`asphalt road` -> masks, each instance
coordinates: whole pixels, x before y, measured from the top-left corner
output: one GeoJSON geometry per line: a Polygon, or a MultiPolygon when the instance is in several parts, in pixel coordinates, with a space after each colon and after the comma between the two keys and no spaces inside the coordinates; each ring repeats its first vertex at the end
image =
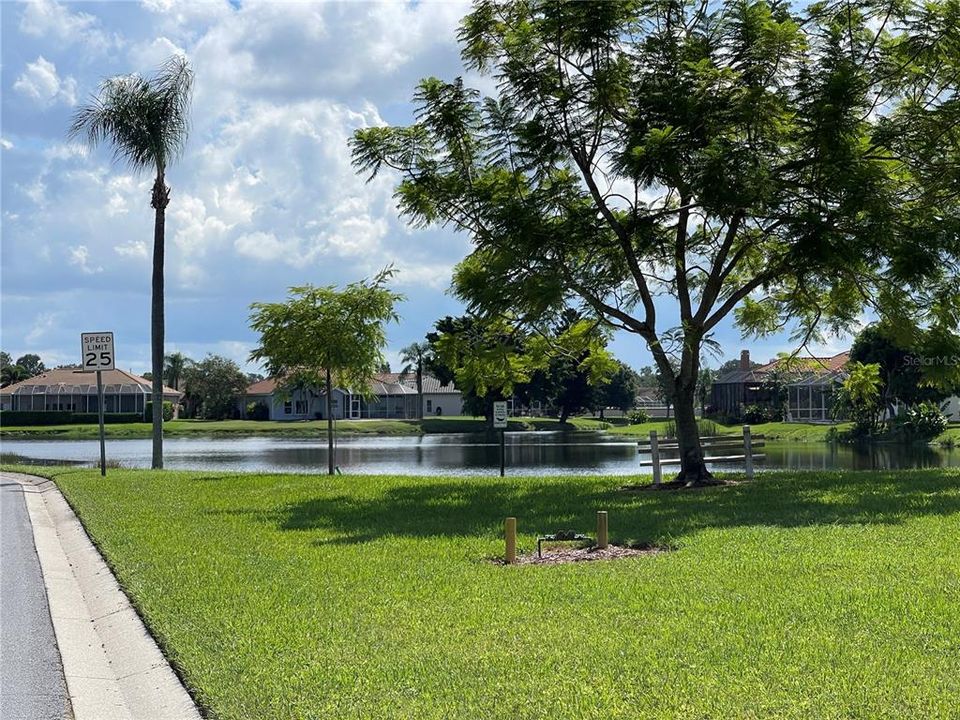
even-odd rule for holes
{"type": "Polygon", "coordinates": [[[20,484],[0,476],[0,720],[32,720],[61,719],[70,716],[63,670],[49,612],[46,593],[34,542],[32,528],[20,484]]]}

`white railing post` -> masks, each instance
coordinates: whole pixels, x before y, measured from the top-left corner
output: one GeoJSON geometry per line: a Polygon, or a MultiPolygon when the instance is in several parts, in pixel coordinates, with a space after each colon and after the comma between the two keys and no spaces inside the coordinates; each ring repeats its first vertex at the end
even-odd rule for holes
{"type": "Polygon", "coordinates": [[[650,430],[650,443],[651,457],[653,472],[653,479],[654,485],[659,485],[662,479],[661,472],[660,459],[657,435],[656,430],[650,430]]]}
{"type": "Polygon", "coordinates": [[[753,480],[754,476],[754,472],[751,435],[751,430],[749,425],[743,425],[743,433],[745,456],[745,463],[746,473],[748,480],[753,480]]]}

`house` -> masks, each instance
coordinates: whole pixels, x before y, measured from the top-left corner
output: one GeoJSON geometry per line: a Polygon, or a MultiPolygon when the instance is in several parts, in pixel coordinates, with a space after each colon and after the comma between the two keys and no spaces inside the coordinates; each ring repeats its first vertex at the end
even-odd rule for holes
{"type": "MultiPolygon", "coordinates": [[[[0,389],[0,409],[16,411],[70,411],[78,413],[98,413],[98,396],[96,374],[76,367],[65,367],[48,371],[36,376],[0,389]]],[[[152,395],[152,382],[122,369],[102,371],[104,413],[137,413],[145,416],[146,406],[152,395]]],[[[181,393],[169,387],[163,387],[163,400],[176,403],[180,400],[181,393]]]]}
{"type": "MultiPolygon", "coordinates": [[[[845,378],[844,368],[849,360],[849,352],[842,352],[830,357],[810,358],[803,359],[803,368],[780,379],[783,384],[781,391],[786,393],[786,417],[787,421],[828,422],[833,419],[833,401],[836,388],[845,378]]],[[[748,350],[742,350],[739,367],[724,373],[715,379],[712,385],[710,403],[714,413],[739,417],[746,406],[771,404],[777,391],[773,382],[782,363],[779,358],[754,368],[748,350]]]]}
{"type": "MultiPolygon", "coordinates": [[[[370,380],[370,398],[365,398],[362,394],[334,387],[332,401],[332,414],[335,419],[389,418],[412,419],[417,417],[417,392],[415,376],[395,373],[379,373],[370,380]]],[[[324,419],[326,415],[326,389],[312,387],[284,388],[278,378],[270,378],[253,384],[247,388],[242,403],[243,415],[249,403],[261,403],[267,407],[267,417],[272,420],[324,419]]],[[[443,385],[434,376],[423,375],[423,416],[460,415],[462,411],[462,393],[451,384],[443,385]]]]}
{"type": "Polygon", "coordinates": [[[944,412],[950,422],[960,422],[960,395],[955,395],[950,397],[943,403],[944,407],[944,412]]]}

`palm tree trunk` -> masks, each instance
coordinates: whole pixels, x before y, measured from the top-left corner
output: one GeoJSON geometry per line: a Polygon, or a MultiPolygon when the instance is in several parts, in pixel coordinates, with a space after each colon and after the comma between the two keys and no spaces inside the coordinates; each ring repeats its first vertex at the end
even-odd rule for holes
{"type": "Polygon", "coordinates": [[[165,185],[163,169],[158,169],[153,189],[151,206],[155,209],[155,222],[152,279],[151,314],[152,395],[153,399],[152,412],[152,469],[163,469],[163,382],[164,348],[164,262],[165,210],[169,202],[169,188],[165,185]]]}
{"type": "Polygon", "coordinates": [[[332,393],[332,381],[331,372],[329,368],[326,369],[326,405],[327,423],[328,445],[328,474],[332,476],[335,472],[334,441],[333,426],[332,393]]]}

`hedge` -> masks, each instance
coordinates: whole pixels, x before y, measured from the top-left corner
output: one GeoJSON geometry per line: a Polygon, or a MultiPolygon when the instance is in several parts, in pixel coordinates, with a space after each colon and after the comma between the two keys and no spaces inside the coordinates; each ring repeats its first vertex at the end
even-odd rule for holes
{"type": "MultiPolygon", "coordinates": [[[[0,412],[0,425],[7,426],[29,426],[98,423],[98,413],[77,413],[69,411],[15,411],[8,410],[0,412]]],[[[105,413],[104,418],[105,424],[114,424],[143,422],[143,417],[138,413],[105,413]]]]}
{"type": "MultiPolygon", "coordinates": [[[[138,413],[104,413],[104,424],[118,424],[144,422],[143,417],[138,413]]],[[[98,423],[98,413],[74,413],[71,422],[76,423],[98,423]]]]}
{"type": "MultiPolygon", "coordinates": [[[[173,417],[174,412],[173,407],[173,403],[170,401],[163,401],[162,417],[163,421],[170,421],[173,417]]],[[[145,405],[145,417],[147,422],[152,422],[153,402],[148,400],[145,405]]]]}

